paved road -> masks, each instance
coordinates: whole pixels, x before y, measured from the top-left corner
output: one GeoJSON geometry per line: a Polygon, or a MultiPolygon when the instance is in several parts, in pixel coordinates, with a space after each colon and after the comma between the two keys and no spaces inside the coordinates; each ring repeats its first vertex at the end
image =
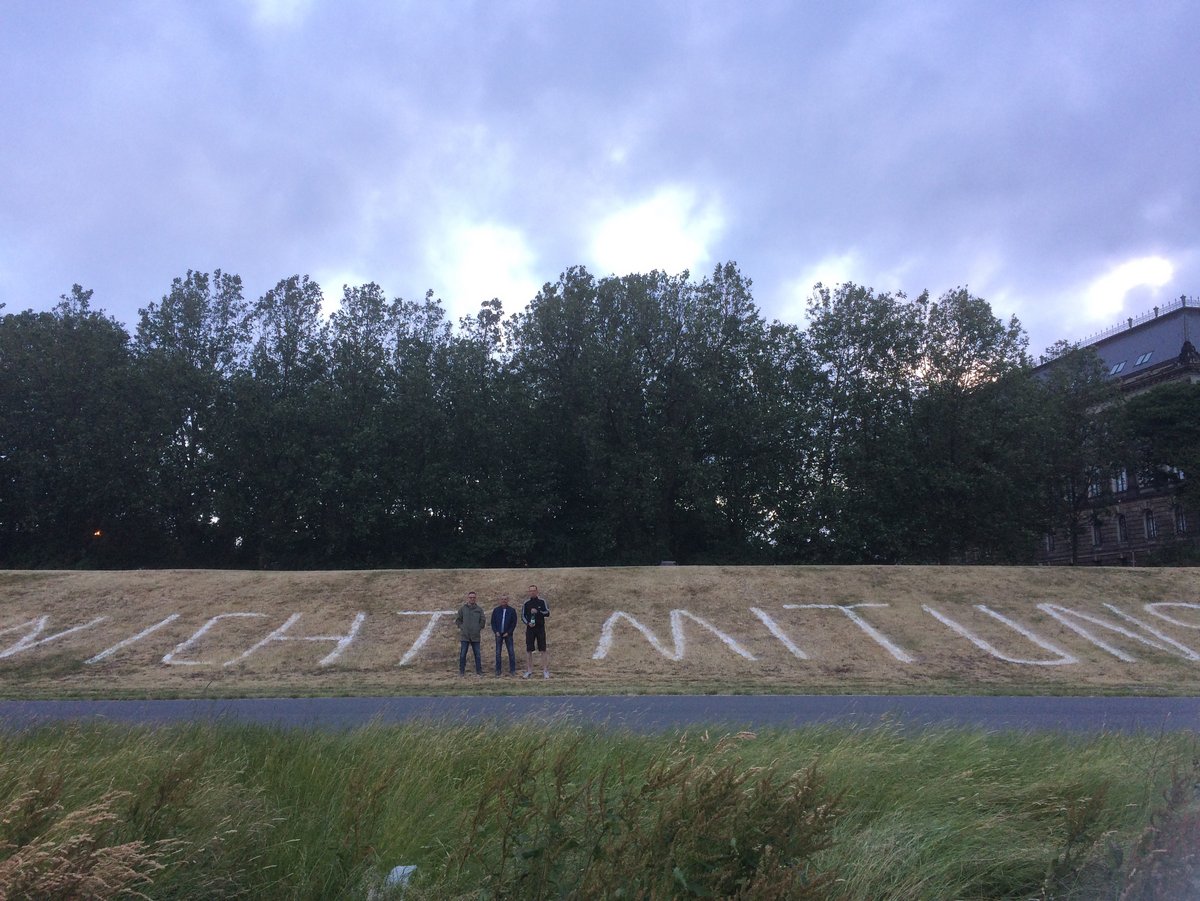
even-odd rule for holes
{"type": "Polygon", "coordinates": [[[573,723],[594,724],[645,732],[704,726],[735,728],[789,727],[818,723],[835,723],[865,726],[894,721],[908,728],[955,725],[997,730],[1136,731],[1200,730],[1200,698],[964,697],[920,696],[738,696],[394,697],[112,701],[0,701],[0,728],[12,730],[63,720],[95,719],[123,723],[157,724],[217,720],[260,723],[288,727],[352,728],[374,722],[391,723],[418,720],[458,723],[483,719],[506,721],[525,719],[540,723],[557,718],[573,723]]]}

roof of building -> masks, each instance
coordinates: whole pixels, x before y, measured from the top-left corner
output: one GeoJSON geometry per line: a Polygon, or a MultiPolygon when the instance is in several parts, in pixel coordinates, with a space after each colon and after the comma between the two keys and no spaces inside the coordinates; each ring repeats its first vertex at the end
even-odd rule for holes
{"type": "Polygon", "coordinates": [[[1126,377],[1142,369],[1177,358],[1185,341],[1191,341],[1194,345],[1200,342],[1200,307],[1192,300],[1187,306],[1181,305],[1138,322],[1114,334],[1110,334],[1091,343],[1111,375],[1126,377]]]}
{"type": "MultiPolygon", "coordinates": [[[[1084,340],[1080,345],[1094,348],[1110,376],[1124,381],[1146,374],[1165,364],[1177,363],[1186,341],[1194,346],[1200,345],[1200,301],[1194,298],[1182,297],[1137,317],[1130,317],[1126,322],[1084,340]]],[[[1038,369],[1052,365],[1054,361],[1046,361],[1038,369]]]]}

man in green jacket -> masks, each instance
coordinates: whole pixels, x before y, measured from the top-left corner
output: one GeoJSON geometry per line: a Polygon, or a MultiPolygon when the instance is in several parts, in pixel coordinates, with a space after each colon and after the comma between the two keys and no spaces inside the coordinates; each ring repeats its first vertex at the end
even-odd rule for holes
{"type": "Polygon", "coordinates": [[[478,606],[476,592],[472,591],[467,594],[466,603],[460,607],[455,619],[460,631],[460,645],[459,666],[460,676],[465,675],[466,658],[468,646],[473,650],[476,675],[482,675],[480,648],[481,633],[484,626],[485,618],[483,610],[478,606]]]}

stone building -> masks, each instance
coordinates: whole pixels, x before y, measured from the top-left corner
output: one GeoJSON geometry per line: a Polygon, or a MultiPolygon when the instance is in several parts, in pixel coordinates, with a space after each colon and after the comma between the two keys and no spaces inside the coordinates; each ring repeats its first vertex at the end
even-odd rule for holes
{"type": "MultiPolygon", "coordinates": [[[[1185,509],[1177,497],[1176,486],[1179,478],[1199,478],[1200,473],[1165,473],[1158,479],[1141,478],[1129,469],[1099,475],[1087,490],[1090,511],[1077,547],[1077,564],[1131,565],[1176,543],[1200,541],[1200,511],[1185,509]]],[[[1172,381],[1200,382],[1200,356],[1195,345],[1200,342],[1200,301],[1183,297],[1089,338],[1081,344],[1095,348],[1110,378],[1116,379],[1123,394],[1130,396],[1172,381]]],[[[1039,563],[1062,564],[1071,563],[1071,541],[1062,533],[1044,535],[1037,554],[1039,563]]],[[[1054,366],[1052,361],[1038,368],[1054,366]]]]}

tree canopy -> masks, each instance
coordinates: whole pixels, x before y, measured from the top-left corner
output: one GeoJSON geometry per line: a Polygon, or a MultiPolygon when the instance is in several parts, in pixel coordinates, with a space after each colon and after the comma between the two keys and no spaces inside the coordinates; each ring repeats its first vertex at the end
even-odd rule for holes
{"type": "MultiPolygon", "coordinates": [[[[1087,353],[1067,348],[1050,378],[1034,377],[1019,322],[997,320],[987,302],[963,288],[913,299],[850,283],[813,289],[806,327],[764,319],[753,299],[752,282],[731,262],[701,277],[658,272],[602,277],[571,267],[513,314],[493,298],[455,324],[432,293],[417,301],[387,297],[376,283],[344,287],[339,308],[326,318],[322,288],[305,276],[288,276],[256,300],[247,300],[237,275],[189,271],[143,309],[134,334],[92,307],[92,293],[76,286],[53,311],[0,316],[0,564],[8,566],[121,566],[372,567],[571,565],[656,563],[1025,561],[1032,556],[1033,537],[1051,525],[1077,523],[1088,473],[1117,462],[1113,418],[1093,415],[1112,389],[1087,353]]],[[[1133,433],[1140,466],[1159,472],[1170,460],[1196,467],[1197,436],[1161,427],[1196,399],[1182,390],[1132,404],[1121,428],[1133,433]]]]}

